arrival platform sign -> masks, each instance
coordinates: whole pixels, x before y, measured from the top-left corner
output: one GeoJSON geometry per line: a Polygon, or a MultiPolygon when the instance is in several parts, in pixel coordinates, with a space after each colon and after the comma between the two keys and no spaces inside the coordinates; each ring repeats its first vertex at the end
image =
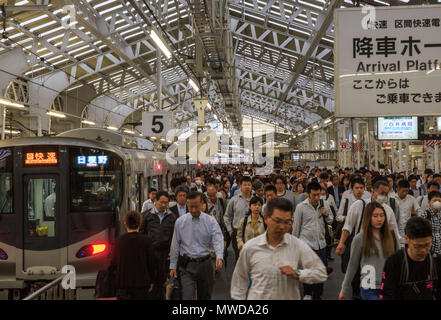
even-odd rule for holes
{"type": "Polygon", "coordinates": [[[434,115],[441,115],[441,6],[437,5],[426,6],[374,7],[339,9],[334,11],[335,35],[335,117],[413,116],[434,115]]]}

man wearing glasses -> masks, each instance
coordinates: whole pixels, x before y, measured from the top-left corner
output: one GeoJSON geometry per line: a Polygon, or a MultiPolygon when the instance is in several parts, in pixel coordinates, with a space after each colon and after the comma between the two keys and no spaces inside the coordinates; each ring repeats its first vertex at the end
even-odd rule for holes
{"type": "Polygon", "coordinates": [[[300,300],[299,281],[308,284],[323,283],[327,278],[326,269],[321,260],[307,244],[289,233],[292,227],[292,204],[289,200],[282,198],[275,198],[268,202],[264,220],[267,226],[267,231],[263,234],[246,242],[242,249],[232,277],[231,286],[231,297],[235,300],[300,300]]]}
{"type": "MultiPolygon", "coordinates": [[[[327,266],[326,246],[327,246],[325,236],[327,225],[332,223],[332,219],[328,213],[331,212],[329,206],[326,201],[320,201],[321,185],[315,181],[308,184],[306,191],[309,197],[299,204],[296,209],[294,215],[293,235],[306,243],[321,259],[325,266],[327,266]]],[[[321,300],[321,296],[323,292],[323,283],[311,285],[305,284],[304,287],[304,300],[321,300]]]]}

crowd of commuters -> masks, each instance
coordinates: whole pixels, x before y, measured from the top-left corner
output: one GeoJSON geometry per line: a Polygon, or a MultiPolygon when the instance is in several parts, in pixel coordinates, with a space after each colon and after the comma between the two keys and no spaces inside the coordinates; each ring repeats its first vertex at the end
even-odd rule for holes
{"type": "Polygon", "coordinates": [[[229,245],[233,248],[235,265],[231,283],[231,297],[238,300],[249,299],[288,299],[321,300],[328,276],[334,271],[328,265],[328,261],[340,259],[341,271],[345,274],[340,293],[335,299],[440,299],[441,289],[441,212],[441,176],[428,169],[420,176],[417,170],[393,174],[383,165],[379,172],[365,169],[296,167],[284,170],[276,168],[271,175],[256,175],[256,168],[244,165],[202,168],[193,180],[190,176],[172,179],[170,190],[149,190],[149,199],[142,204],[142,213],[132,211],[126,214],[125,222],[127,233],[121,236],[116,244],[111,265],[116,275],[116,293],[119,299],[164,299],[164,282],[171,278],[179,282],[183,299],[210,300],[217,272],[226,264],[229,245]],[[333,247],[337,256],[332,257],[333,247]]]}

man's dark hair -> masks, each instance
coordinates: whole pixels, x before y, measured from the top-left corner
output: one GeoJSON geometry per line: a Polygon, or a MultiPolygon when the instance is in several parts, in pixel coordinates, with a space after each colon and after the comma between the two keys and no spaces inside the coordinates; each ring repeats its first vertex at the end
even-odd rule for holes
{"type": "Polygon", "coordinates": [[[217,181],[216,179],[212,178],[208,178],[205,183],[206,186],[211,185],[216,185],[217,181]]]}
{"type": "Polygon", "coordinates": [[[399,188],[397,189],[404,188],[410,188],[410,183],[406,180],[400,180],[398,183],[397,187],[399,188]]]}
{"type": "Polygon", "coordinates": [[[276,194],[277,194],[277,190],[275,186],[273,185],[267,185],[264,189],[264,193],[266,193],[268,191],[272,191],[276,194]]]}
{"type": "Polygon", "coordinates": [[[158,199],[159,201],[160,197],[164,196],[168,198],[166,199],[170,199],[170,197],[167,191],[161,191],[163,190],[159,191],[156,195],[156,199],[158,199]]]}
{"type": "Polygon", "coordinates": [[[429,192],[428,196],[428,200],[431,201],[432,199],[432,198],[436,197],[440,197],[441,199],[441,193],[438,191],[431,191],[433,192],[429,192]]]}
{"type": "Polygon", "coordinates": [[[157,189],[156,188],[153,188],[149,189],[148,193],[150,194],[152,192],[157,192],[157,189]]]}
{"type": "Polygon", "coordinates": [[[197,191],[192,191],[187,194],[187,200],[191,200],[195,199],[199,197],[200,201],[202,201],[202,193],[201,193],[197,191]]]}
{"type": "Polygon", "coordinates": [[[326,172],[324,172],[320,174],[319,178],[323,180],[327,180],[329,176],[328,175],[326,172]]]}
{"type": "Polygon", "coordinates": [[[274,209],[276,209],[287,212],[288,211],[290,212],[292,217],[293,209],[293,207],[292,202],[284,198],[274,198],[267,203],[266,216],[271,217],[274,211],[274,209]]]}
{"type": "Polygon", "coordinates": [[[433,176],[434,180],[436,178],[440,178],[441,176],[441,174],[435,173],[433,176]]]}
{"type": "Polygon", "coordinates": [[[251,205],[256,203],[259,202],[260,202],[261,205],[263,205],[263,201],[262,198],[261,198],[257,196],[253,196],[250,200],[250,208],[251,206],[251,205]]]}
{"type": "Polygon", "coordinates": [[[432,174],[433,173],[432,169],[425,169],[424,172],[424,174],[432,174]]]}
{"type": "Polygon", "coordinates": [[[382,179],[379,179],[381,180],[377,180],[373,185],[372,187],[375,191],[376,190],[381,186],[385,186],[389,188],[390,187],[387,181],[386,181],[382,179]]]}
{"type": "Polygon", "coordinates": [[[176,189],[181,183],[181,180],[178,178],[173,178],[170,182],[170,186],[172,189],[176,189]]]}
{"type": "Polygon", "coordinates": [[[351,187],[352,189],[355,185],[356,184],[360,184],[364,186],[365,186],[365,183],[363,179],[359,178],[355,178],[352,180],[351,187]]]}
{"type": "Polygon", "coordinates": [[[411,239],[430,237],[432,236],[432,227],[430,222],[426,219],[421,217],[415,216],[409,219],[406,224],[405,229],[405,235],[406,235],[411,239]]]}
{"type": "Polygon", "coordinates": [[[189,192],[189,191],[187,187],[185,186],[179,186],[175,189],[175,193],[176,195],[180,192],[185,192],[187,195],[189,192]]]}
{"type": "Polygon", "coordinates": [[[314,182],[311,182],[307,185],[306,192],[309,193],[312,191],[310,190],[319,191],[323,188],[321,186],[318,182],[312,181],[314,182]]]}
{"type": "Polygon", "coordinates": [[[248,182],[252,183],[251,177],[249,176],[242,176],[240,179],[240,184],[241,186],[244,182],[248,182]]]}
{"type": "Polygon", "coordinates": [[[286,182],[286,178],[285,180],[284,176],[280,175],[276,175],[278,176],[274,177],[273,183],[276,184],[277,180],[281,180],[284,185],[286,182]]]}
{"type": "Polygon", "coordinates": [[[431,186],[436,186],[439,190],[440,186],[439,183],[435,181],[430,181],[432,182],[428,183],[427,189],[430,189],[431,186]]]}
{"type": "Polygon", "coordinates": [[[410,175],[408,178],[408,180],[409,182],[413,180],[418,180],[417,176],[413,175],[410,175]]]}
{"type": "Polygon", "coordinates": [[[264,187],[264,185],[260,180],[258,180],[254,182],[253,181],[252,186],[253,190],[258,190],[264,187]]]}
{"type": "Polygon", "coordinates": [[[142,215],[137,211],[128,211],[124,217],[125,224],[127,225],[127,228],[131,230],[135,230],[139,228],[141,224],[142,220],[142,215]]]}

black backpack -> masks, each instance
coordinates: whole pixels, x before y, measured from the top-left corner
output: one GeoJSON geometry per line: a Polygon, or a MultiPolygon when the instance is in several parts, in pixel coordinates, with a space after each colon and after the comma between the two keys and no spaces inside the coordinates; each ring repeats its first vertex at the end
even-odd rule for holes
{"type": "Polygon", "coordinates": [[[95,287],[95,298],[108,298],[116,296],[115,279],[116,275],[116,270],[110,265],[107,269],[98,271],[95,287]]]}
{"type": "Polygon", "coordinates": [[[418,286],[422,286],[426,288],[430,284],[432,284],[432,299],[436,300],[438,275],[437,272],[437,266],[435,258],[438,256],[435,253],[432,257],[432,254],[429,254],[430,272],[429,270],[430,280],[426,280],[409,282],[409,266],[407,256],[406,248],[403,249],[404,255],[401,270],[400,282],[399,286],[402,287],[411,288],[417,297],[422,293],[418,286]]]}

